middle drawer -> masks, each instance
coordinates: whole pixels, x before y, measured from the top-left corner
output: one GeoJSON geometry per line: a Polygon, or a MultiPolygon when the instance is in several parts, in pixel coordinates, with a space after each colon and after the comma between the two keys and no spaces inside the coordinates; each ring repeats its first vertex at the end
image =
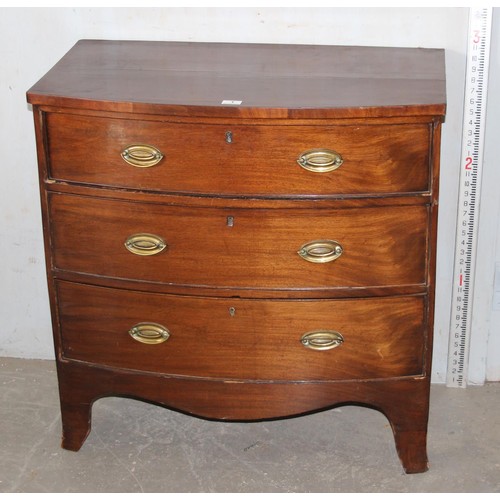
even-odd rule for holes
{"type": "Polygon", "coordinates": [[[49,206],[52,225],[53,266],[57,269],[108,277],[198,287],[297,289],[385,286],[399,286],[426,283],[428,210],[426,206],[378,207],[330,210],[314,210],[216,209],[129,202],[61,194],[50,194],[49,206]]]}

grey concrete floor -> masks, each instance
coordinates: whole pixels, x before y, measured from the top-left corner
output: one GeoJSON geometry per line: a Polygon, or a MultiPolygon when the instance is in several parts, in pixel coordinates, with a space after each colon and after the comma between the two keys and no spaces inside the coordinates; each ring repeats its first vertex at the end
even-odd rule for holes
{"type": "Polygon", "coordinates": [[[54,362],[0,358],[0,492],[422,492],[500,492],[500,383],[465,389],[453,389],[438,385],[432,385],[428,449],[431,470],[423,474],[405,475],[397,458],[392,433],[385,417],[374,410],[352,406],[346,406],[299,418],[259,423],[229,423],[205,421],[131,399],[107,398],[97,401],[93,408],[92,432],[79,453],[60,449],[60,418],[54,362]]]}

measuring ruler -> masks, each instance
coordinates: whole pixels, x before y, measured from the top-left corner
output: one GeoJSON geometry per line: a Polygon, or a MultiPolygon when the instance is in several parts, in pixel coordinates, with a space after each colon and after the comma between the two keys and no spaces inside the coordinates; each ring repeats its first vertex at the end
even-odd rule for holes
{"type": "Polygon", "coordinates": [[[468,364],[472,317],[472,305],[476,256],[479,207],[482,167],[489,59],[492,8],[470,8],[467,56],[465,93],[459,191],[453,284],[452,306],[450,326],[450,337],[448,357],[447,385],[451,387],[466,387],[467,382],[468,364]]]}

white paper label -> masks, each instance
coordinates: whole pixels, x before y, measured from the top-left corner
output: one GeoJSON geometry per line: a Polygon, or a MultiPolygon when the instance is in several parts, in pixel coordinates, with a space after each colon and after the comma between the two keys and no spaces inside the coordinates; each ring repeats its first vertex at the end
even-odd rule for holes
{"type": "Polygon", "coordinates": [[[223,105],[241,105],[242,103],[242,101],[240,100],[224,100],[220,103],[223,105]]]}

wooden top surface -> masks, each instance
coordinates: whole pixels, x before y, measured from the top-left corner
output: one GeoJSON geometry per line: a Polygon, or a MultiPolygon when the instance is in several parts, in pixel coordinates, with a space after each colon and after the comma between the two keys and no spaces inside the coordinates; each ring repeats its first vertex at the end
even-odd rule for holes
{"type": "Polygon", "coordinates": [[[28,92],[28,100],[31,104],[60,106],[108,111],[204,116],[227,116],[265,118],[345,118],[350,117],[444,115],[446,100],[444,50],[434,49],[299,45],[124,41],[81,40],[37,83],[28,92]],[[241,101],[241,104],[227,104],[222,101],[241,101]]]}

